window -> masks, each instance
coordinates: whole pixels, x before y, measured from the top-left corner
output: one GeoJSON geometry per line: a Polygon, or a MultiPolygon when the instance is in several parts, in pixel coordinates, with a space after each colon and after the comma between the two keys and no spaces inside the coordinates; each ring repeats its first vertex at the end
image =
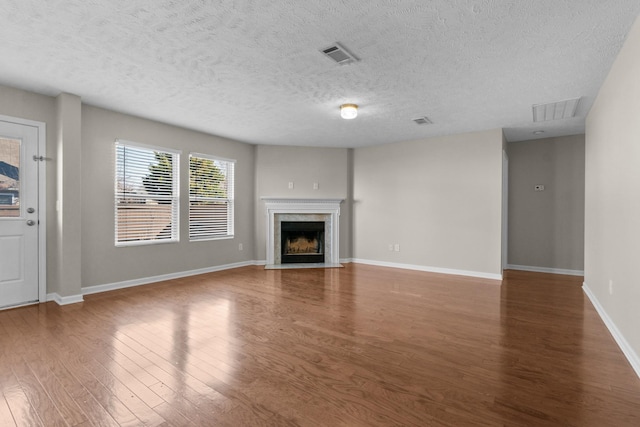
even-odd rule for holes
{"type": "Polygon", "coordinates": [[[178,179],[179,152],[162,148],[151,147],[131,142],[116,141],[115,203],[115,246],[135,245],[179,241],[178,217],[179,213],[179,192],[178,179]]]}
{"type": "Polygon", "coordinates": [[[201,240],[233,237],[234,231],[234,172],[235,160],[223,159],[200,154],[190,154],[189,163],[189,240],[201,240]]]}
{"type": "Polygon", "coordinates": [[[18,139],[0,138],[0,218],[11,217],[21,217],[20,206],[20,164],[22,141],[18,139]]]}

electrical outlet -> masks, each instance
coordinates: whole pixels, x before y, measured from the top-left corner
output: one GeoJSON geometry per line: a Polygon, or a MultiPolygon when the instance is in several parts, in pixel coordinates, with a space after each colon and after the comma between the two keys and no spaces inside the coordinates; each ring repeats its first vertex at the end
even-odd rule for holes
{"type": "Polygon", "coordinates": [[[389,244],[388,246],[388,250],[391,251],[393,251],[394,247],[393,244],[389,244]]]}
{"type": "Polygon", "coordinates": [[[318,190],[319,188],[319,184],[318,182],[314,182],[313,185],[313,190],[318,190]]]}
{"type": "Polygon", "coordinates": [[[400,250],[400,246],[397,242],[394,246],[394,250],[395,252],[399,252],[400,250]]]}
{"type": "Polygon", "coordinates": [[[243,251],[243,244],[241,243],[239,243],[238,248],[239,251],[243,251]]]}
{"type": "Polygon", "coordinates": [[[543,185],[535,185],[534,187],[534,191],[543,191],[545,190],[545,186],[543,185]]]}
{"type": "Polygon", "coordinates": [[[294,189],[294,182],[288,182],[288,189],[294,189]]]}
{"type": "Polygon", "coordinates": [[[613,282],[610,278],[609,283],[609,294],[612,295],[613,295],[613,282]]]}

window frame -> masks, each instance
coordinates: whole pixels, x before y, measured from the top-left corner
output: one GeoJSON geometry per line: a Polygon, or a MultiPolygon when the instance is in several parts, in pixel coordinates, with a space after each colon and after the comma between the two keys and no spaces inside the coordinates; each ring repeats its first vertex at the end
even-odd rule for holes
{"type": "Polygon", "coordinates": [[[203,153],[190,152],[188,158],[188,178],[189,182],[188,211],[188,227],[189,241],[194,242],[229,239],[235,238],[235,176],[236,160],[203,153]],[[192,196],[192,173],[191,162],[192,158],[225,163],[225,180],[227,187],[227,198],[215,197],[192,196]],[[226,202],[226,234],[209,233],[201,233],[202,237],[196,237],[193,232],[192,225],[193,225],[192,204],[195,200],[199,201],[226,202]],[[229,170],[232,174],[229,178],[229,170]]]}
{"type": "MultiPolygon", "coordinates": [[[[181,150],[146,144],[120,139],[116,139],[114,145],[115,170],[114,181],[114,239],[116,247],[125,247],[150,245],[172,243],[180,242],[180,164],[181,150]],[[152,157],[158,153],[171,155],[172,170],[171,193],[169,196],[163,195],[156,195],[148,193],[139,193],[145,197],[145,206],[149,200],[163,201],[171,200],[171,207],[170,211],[171,219],[170,223],[171,227],[169,238],[159,238],[128,240],[120,240],[119,235],[120,230],[119,223],[118,214],[123,205],[118,202],[126,195],[126,190],[119,191],[119,186],[121,179],[124,183],[120,187],[126,189],[127,185],[127,178],[126,171],[121,174],[118,169],[121,167],[121,162],[126,162],[126,159],[120,160],[119,155],[119,151],[120,147],[125,150],[130,149],[137,150],[141,152],[147,151],[152,157]]],[[[133,177],[129,180],[143,179],[144,175],[138,174],[133,177]]],[[[141,166],[132,164],[132,168],[141,166]]]]}

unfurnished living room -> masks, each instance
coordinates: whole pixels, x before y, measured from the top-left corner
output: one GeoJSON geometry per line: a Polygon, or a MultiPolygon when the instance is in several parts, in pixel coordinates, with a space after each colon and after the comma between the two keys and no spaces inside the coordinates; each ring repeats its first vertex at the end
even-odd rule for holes
{"type": "Polygon", "coordinates": [[[0,408],[0,426],[640,426],[640,281],[636,276],[640,243],[640,3],[636,0],[518,0],[347,1],[0,0],[0,408]]]}

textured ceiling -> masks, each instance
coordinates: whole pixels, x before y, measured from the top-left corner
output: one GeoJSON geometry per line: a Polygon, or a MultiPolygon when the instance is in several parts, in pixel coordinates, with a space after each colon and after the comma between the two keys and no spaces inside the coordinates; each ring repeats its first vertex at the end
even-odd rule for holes
{"type": "Polygon", "coordinates": [[[639,0],[514,0],[324,1],[278,0],[267,1],[141,0],[0,0],[3,22],[0,28],[0,83],[54,96],[63,91],[81,96],[86,103],[253,143],[313,146],[356,147],[502,127],[509,141],[583,133],[584,119],[640,8],[639,0]],[[576,118],[533,124],[531,105],[582,97],[576,118]],[[318,51],[338,41],[361,60],[340,67],[318,51]],[[338,106],[346,102],[361,105],[357,120],[340,120],[338,106]],[[434,124],[417,126],[411,119],[426,115],[434,124]],[[543,129],[546,133],[535,137],[532,132],[543,129]]]}

